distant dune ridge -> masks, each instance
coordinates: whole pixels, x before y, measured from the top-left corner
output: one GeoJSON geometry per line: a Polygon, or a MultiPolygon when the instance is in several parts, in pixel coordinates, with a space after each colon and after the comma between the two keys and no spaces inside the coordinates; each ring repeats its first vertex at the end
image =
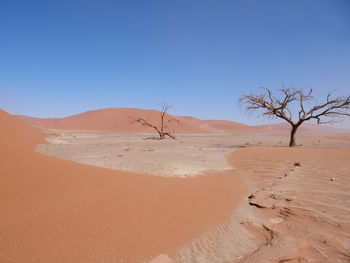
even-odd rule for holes
{"type": "MultiPolygon", "coordinates": [[[[137,123],[132,123],[136,118],[140,117],[144,118],[151,123],[159,125],[160,117],[159,119],[160,112],[155,110],[147,110],[132,108],[107,108],[104,109],[88,111],[63,118],[40,118],[18,115],[16,116],[30,124],[36,126],[46,128],[62,130],[77,130],[94,131],[117,132],[152,132],[153,128],[144,127],[137,123]]],[[[203,120],[188,116],[175,116],[170,114],[166,114],[166,120],[174,119],[179,122],[168,122],[169,130],[181,133],[192,132],[196,132],[200,133],[205,132],[283,132],[291,130],[289,123],[283,123],[255,126],[250,126],[237,122],[225,120],[203,120]]],[[[320,125],[307,123],[300,127],[299,132],[341,132],[346,130],[320,125]]]]}

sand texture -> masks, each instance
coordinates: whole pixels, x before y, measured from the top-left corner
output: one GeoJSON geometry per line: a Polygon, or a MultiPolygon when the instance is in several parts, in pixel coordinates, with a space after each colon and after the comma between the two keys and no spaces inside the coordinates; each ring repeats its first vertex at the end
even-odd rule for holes
{"type": "Polygon", "coordinates": [[[238,208],[234,209],[228,219],[180,247],[172,260],[168,255],[162,254],[155,258],[154,262],[230,262],[309,262],[348,262],[349,238],[347,234],[350,220],[349,209],[349,160],[350,143],[347,135],[297,134],[298,143],[305,146],[291,149],[280,145],[288,144],[288,133],[235,133],[185,134],[179,135],[178,140],[168,140],[161,142],[153,140],[144,140],[151,134],[137,134],[48,131],[50,144],[37,146],[38,151],[58,157],[115,169],[123,169],[133,171],[154,171],[156,175],[175,176],[187,176],[189,171],[199,171],[210,168],[224,170],[230,166],[225,161],[227,155],[231,163],[236,169],[226,171],[233,175],[239,175],[249,186],[249,192],[238,208]],[[187,168],[179,173],[178,166],[187,168]],[[333,242],[329,246],[324,242],[333,242]]]}
{"type": "Polygon", "coordinates": [[[262,236],[260,245],[254,252],[247,255],[239,262],[323,262],[350,262],[350,149],[310,149],[296,148],[292,149],[284,148],[253,148],[236,151],[231,157],[232,163],[240,170],[244,171],[251,193],[247,200],[253,211],[253,215],[247,218],[243,225],[249,226],[254,225],[260,227],[260,232],[265,232],[265,236],[262,236]]]}
{"type": "Polygon", "coordinates": [[[1,135],[0,200],[1,217],[0,222],[0,262],[142,262],[159,254],[164,253],[173,256],[177,248],[225,219],[239,202],[245,188],[240,179],[229,174],[202,176],[194,178],[169,178],[116,171],[83,165],[39,154],[32,151],[36,143],[41,143],[44,135],[4,112],[0,112],[1,135]]]}
{"type": "MultiPolygon", "coordinates": [[[[288,144],[288,133],[201,133],[179,134],[177,140],[168,139],[162,141],[147,139],[155,135],[151,133],[121,133],[87,132],[59,131],[45,130],[49,144],[41,144],[37,146],[36,151],[45,154],[81,163],[107,168],[119,170],[165,176],[191,176],[209,172],[231,170],[232,166],[227,160],[227,155],[239,148],[272,146],[279,147],[288,144]]],[[[297,142],[305,147],[320,148],[350,148],[350,142],[335,139],[329,140],[329,135],[300,133],[297,137],[297,142]]],[[[333,135],[334,138],[344,138],[346,135],[333,135]]]]}
{"type": "Polygon", "coordinates": [[[151,134],[131,134],[73,131],[45,130],[45,134],[27,125],[13,116],[1,111],[0,116],[1,165],[0,170],[0,262],[129,262],[180,263],[321,262],[350,262],[350,142],[348,134],[298,134],[296,141],[304,147],[289,148],[284,146],[288,141],[288,133],[251,132],[181,134],[176,141],[170,140],[160,141],[145,139],[151,134]],[[213,171],[205,175],[198,175],[204,171],[213,171]],[[45,144],[47,135],[49,144],[45,144]]]}

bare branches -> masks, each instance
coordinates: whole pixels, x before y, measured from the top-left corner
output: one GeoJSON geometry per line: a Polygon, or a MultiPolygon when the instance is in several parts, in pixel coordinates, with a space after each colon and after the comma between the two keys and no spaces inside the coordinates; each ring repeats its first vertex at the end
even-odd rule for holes
{"type": "Polygon", "coordinates": [[[309,110],[306,110],[306,102],[314,98],[312,94],[313,90],[311,89],[306,92],[300,89],[283,88],[279,90],[282,95],[282,97],[273,96],[272,91],[264,87],[265,93],[257,95],[252,94],[241,96],[240,103],[245,106],[246,110],[250,111],[255,110],[263,110],[262,116],[263,115],[280,118],[285,120],[292,124],[298,124],[311,119],[315,119],[320,123],[327,123],[330,121],[324,119],[332,119],[342,116],[350,116],[349,112],[350,108],[350,96],[344,96],[332,97],[331,93],[328,94],[324,103],[312,106],[309,110]],[[296,101],[299,105],[298,117],[295,121],[293,118],[291,103],[296,101]]]}
{"type": "Polygon", "coordinates": [[[142,127],[143,126],[149,127],[155,129],[156,129],[157,132],[160,132],[157,127],[158,126],[153,125],[145,120],[146,119],[140,118],[135,119],[133,122],[138,123],[140,123],[142,127]]]}
{"type": "Polygon", "coordinates": [[[280,118],[292,124],[293,124],[292,115],[292,111],[288,108],[288,104],[293,101],[297,100],[298,95],[298,91],[294,89],[283,88],[279,90],[283,96],[279,97],[273,96],[272,91],[268,89],[264,88],[265,92],[261,94],[256,95],[252,94],[242,96],[240,99],[240,103],[245,106],[246,110],[248,111],[263,110],[262,115],[267,116],[280,118]]]}
{"type": "Polygon", "coordinates": [[[178,120],[174,118],[166,120],[166,112],[173,107],[166,103],[162,103],[164,104],[161,104],[160,118],[160,122],[159,126],[153,124],[143,118],[138,118],[133,120],[132,122],[134,123],[138,123],[142,126],[149,127],[155,129],[159,136],[159,139],[163,139],[167,136],[173,139],[176,139],[175,134],[175,130],[171,131],[168,130],[168,123],[173,122],[179,123],[179,120],[178,120]]]}
{"type": "MultiPolygon", "coordinates": [[[[350,116],[350,96],[343,96],[333,97],[331,92],[326,97],[326,101],[321,104],[312,106],[307,110],[307,106],[314,98],[312,94],[314,90],[310,89],[306,92],[301,89],[287,88],[283,87],[277,91],[279,91],[278,97],[269,89],[263,88],[265,92],[260,94],[250,94],[242,96],[239,101],[241,105],[243,105],[247,111],[262,111],[262,115],[274,118],[280,118],[290,123],[294,131],[293,136],[297,129],[303,122],[315,119],[318,124],[322,124],[335,122],[337,118],[345,116],[350,116]],[[295,113],[293,116],[293,110],[295,113]]],[[[291,139],[291,144],[295,144],[291,139]]]]}
{"type": "Polygon", "coordinates": [[[317,105],[311,108],[308,112],[303,115],[302,121],[306,121],[312,119],[316,119],[319,124],[331,123],[335,122],[335,118],[338,118],[344,116],[350,116],[350,96],[344,96],[332,97],[332,93],[329,93],[326,98],[326,102],[320,105],[317,105]]]}

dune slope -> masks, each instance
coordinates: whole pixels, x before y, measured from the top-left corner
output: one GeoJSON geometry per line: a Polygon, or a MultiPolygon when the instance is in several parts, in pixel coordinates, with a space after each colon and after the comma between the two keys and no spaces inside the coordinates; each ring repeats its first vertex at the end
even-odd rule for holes
{"type": "Polygon", "coordinates": [[[177,247],[190,240],[213,226],[218,222],[224,220],[237,203],[245,189],[240,179],[229,174],[183,179],[177,178],[166,178],[115,171],[79,164],[42,155],[32,151],[35,144],[43,142],[43,135],[35,129],[28,126],[21,121],[3,111],[0,111],[0,155],[1,159],[0,174],[0,262],[141,262],[161,253],[173,254],[177,247]]]}

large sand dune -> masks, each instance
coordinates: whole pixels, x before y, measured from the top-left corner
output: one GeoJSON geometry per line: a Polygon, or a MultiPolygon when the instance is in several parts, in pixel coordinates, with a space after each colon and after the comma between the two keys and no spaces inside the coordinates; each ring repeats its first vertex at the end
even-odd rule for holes
{"type": "Polygon", "coordinates": [[[245,188],[240,179],[229,174],[182,179],[178,178],[169,178],[114,171],[70,162],[32,152],[35,144],[43,142],[43,135],[38,131],[5,112],[0,111],[0,156],[1,160],[0,173],[0,262],[141,262],[161,253],[172,255],[178,247],[211,228],[229,215],[233,207],[238,203],[245,188]]]}
{"type": "MultiPolygon", "coordinates": [[[[160,119],[160,111],[150,110],[144,110],[129,108],[109,108],[111,109],[106,109],[90,111],[64,118],[45,118],[43,119],[23,116],[19,116],[20,118],[29,123],[36,126],[54,129],[65,130],[77,130],[100,131],[134,132],[143,132],[152,131],[152,128],[142,126],[138,123],[134,123],[134,120],[141,117],[145,119],[152,124],[159,125],[160,119]]],[[[204,130],[199,127],[188,122],[182,122],[179,126],[176,121],[167,123],[170,130],[176,127],[176,130],[180,132],[203,132],[204,130]]],[[[166,114],[166,119],[169,120],[174,119],[180,121],[178,118],[169,114],[166,114]]]]}
{"type": "MultiPolygon", "coordinates": [[[[144,118],[152,124],[159,125],[160,119],[160,112],[155,110],[146,110],[130,108],[107,108],[109,109],[94,110],[62,118],[37,118],[25,116],[16,116],[32,125],[46,128],[62,130],[100,131],[113,132],[148,132],[153,131],[152,128],[139,126],[141,125],[132,121],[140,117],[144,118]]],[[[267,132],[285,132],[290,130],[290,125],[286,123],[270,124],[272,125],[250,126],[237,122],[222,120],[202,120],[188,116],[174,116],[166,113],[166,120],[176,120],[176,122],[171,122],[167,123],[169,129],[178,132],[267,132]]],[[[335,128],[306,123],[298,129],[301,132],[342,132],[342,130],[335,128]]]]}

